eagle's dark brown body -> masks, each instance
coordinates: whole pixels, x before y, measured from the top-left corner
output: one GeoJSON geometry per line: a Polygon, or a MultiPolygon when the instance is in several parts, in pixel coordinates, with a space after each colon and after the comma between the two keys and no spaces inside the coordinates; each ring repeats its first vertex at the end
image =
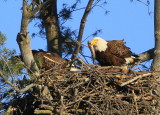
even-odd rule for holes
{"type": "Polygon", "coordinates": [[[132,55],[132,53],[129,48],[125,46],[123,40],[113,40],[111,41],[106,41],[108,42],[107,45],[107,49],[104,51],[95,51],[96,55],[96,58],[100,65],[103,66],[119,66],[125,64],[126,61],[125,58],[133,56],[132,55]]]}
{"type": "Polygon", "coordinates": [[[41,64],[41,68],[45,68],[43,69],[47,70],[55,66],[55,65],[59,65],[57,66],[59,67],[67,65],[68,61],[62,58],[57,54],[43,51],[39,50],[41,51],[32,50],[33,55],[36,62],[39,63],[36,61],[42,61],[40,62],[41,64]]]}
{"type": "MultiPolygon", "coordinates": [[[[36,51],[38,50],[32,50],[33,56],[39,68],[39,69],[43,69],[47,70],[52,68],[55,67],[59,67],[66,66],[68,64],[68,60],[61,58],[58,54],[47,52],[46,52],[42,50],[36,51]]],[[[21,55],[19,56],[15,56],[13,57],[18,57],[22,60],[20,61],[23,61],[23,59],[21,55]]]]}

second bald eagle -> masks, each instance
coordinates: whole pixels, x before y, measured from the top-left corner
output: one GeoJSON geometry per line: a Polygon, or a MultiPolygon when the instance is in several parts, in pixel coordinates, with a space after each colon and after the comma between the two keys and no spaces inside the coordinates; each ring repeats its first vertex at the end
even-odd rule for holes
{"type": "Polygon", "coordinates": [[[93,48],[92,55],[94,54],[97,61],[98,61],[101,66],[120,66],[120,65],[133,63],[134,61],[137,57],[138,56],[133,55],[129,48],[128,47],[123,44],[125,44],[123,40],[117,40],[107,41],[99,37],[94,37],[96,38],[93,38],[89,45],[94,47],[93,48]]]}

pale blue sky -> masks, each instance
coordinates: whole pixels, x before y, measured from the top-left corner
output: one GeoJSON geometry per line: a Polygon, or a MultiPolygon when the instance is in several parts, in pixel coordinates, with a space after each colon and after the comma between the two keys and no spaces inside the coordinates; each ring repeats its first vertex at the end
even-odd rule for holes
{"type": "MultiPolygon", "coordinates": [[[[153,13],[150,16],[148,13],[148,7],[141,3],[136,1],[130,2],[130,0],[105,0],[109,3],[104,7],[110,12],[106,15],[105,16],[105,12],[102,8],[98,7],[94,8],[93,10],[90,14],[87,21],[85,30],[83,38],[85,38],[92,34],[96,29],[102,29],[102,33],[98,35],[98,36],[103,38],[107,40],[113,40],[113,39],[117,40],[124,39],[128,47],[130,47],[132,51],[133,52],[138,54],[154,47],[154,18],[153,13]]],[[[6,3],[4,0],[0,0],[0,16],[1,14],[0,23],[0,31],[4,33],[7,37],[8,38],[7,43],[7,47],[11,48],[12,49],[16,49],[18,53],[20,51],[16,42],[16,36],[20,29],[21,17],[21,10],[22,1],[18,0],[8,0],[6,3]]],[[[73,16],[71,20],[66,23],[67,24],[73,29],[77,30],[78,32],[80,20],[82,16],[84,10],[81,10],[76,12],[73,16]]],[[[36,37],[31,40],[31,45],[32,49],[45,49],[46,51],[46,42],[44,39],[36,37]]],[[[38,29],[33,26],[33,24],[32,23],[29,27],[29,31],[30,33],[38,31],[38,29]]],[[[153,4],[153,0],[151,0],[151,3],[149,7],[151,12],[153,12],[153,4]]],[[[90,55],[88,48],[85,48],[84,52],[86,55],[90,55]]],[[[78,6],[80,7],[84,6],[84,5],[88,2],[81,0],[83,1],[81,5],[78,6]]],[[[92,37],[91,37],[83,44],[87,44],[87,41],[92,39],[92,37]]],[[[63,2],[68,1],[68,0],[61,0],[61,2],[63,2]]],[[[142,1],[146,2],[148,0],[142,0],[142,1]]],[[[59,9],[61,3],[57,3],[59,4],[59,9]]],[[[71,1],[76,1],[74,0],[69,0],[71,1]]]]}

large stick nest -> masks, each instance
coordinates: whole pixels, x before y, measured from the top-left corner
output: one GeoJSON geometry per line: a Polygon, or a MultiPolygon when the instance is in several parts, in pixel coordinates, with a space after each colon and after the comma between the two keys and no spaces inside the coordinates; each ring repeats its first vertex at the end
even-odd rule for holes
{"type": "Polygon", "coordinates": [[[42,69],[41,76],[33,81],[40,85],[35,88],[34,87],[32,92],[27,92],[27,95],[22,98],[14,99],[12,107],[15,107],[14,113],[17,114],[49,114],[80,115],[118,115],[141,114],[154,114],[157,109],[158,101],[158,96],[156,95],[157,81],[154,75],[155,74],[151,72],[139,71],[138,72],[131,69],[127,69],[123,67],[116,66],[102,67],[94,65],[84,65],[86,64],[79,65],[80,69],[77,71],[71,72],[68,65],[66,68],[59,63],[49,60],[50,64],[55,66],[47,70],[42,69]]]}
{"type": "MultiPolygon", "coordinates": [[[[153,114],[158,102],[157,96],[153,94],[156,87],[156,80],[152,73],[148,72],[136,72],[132,70],[124,71],[123,67],[101,67],[92,65],[92,67],[88,66],[82,67],[80,71],[74,72],[70,72],[67,68],[60,69],[59,66],[43,72],[41,76],[36,82],[42,85],[41,92],[32,94],[32,98],[30,98],[30,102],[32,99],[36,105],[32,105],[33,106],[33,110],[35,114],[55,114],[60,115],[58,114],[71,115],[82,115],[86,114],[91,115],[118,115],[141,114],[153,114]],[[47,91],[45,90],[47,87],[47,91]]],[[[25,105],[31,106],[27,101],[25,105]]]]}

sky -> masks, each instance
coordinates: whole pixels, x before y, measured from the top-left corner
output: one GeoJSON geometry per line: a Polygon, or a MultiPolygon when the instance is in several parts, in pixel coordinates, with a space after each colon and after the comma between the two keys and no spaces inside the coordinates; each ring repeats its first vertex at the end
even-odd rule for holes
{"type": "MultiPolygon", "coordinates": [[[[103,39],[110,40],[119,40],[124,39],[124,42],[125,40],[127,46],[131,48],[131,51],[137,54],[141,53],[154,47],[154,20],[153,9],[154,5],[153,0],[149,1],[151,2],[149,6],[150,7],[148,7],[142,3],[135,0],[132,2],[129,0],[105,0],[107,1],[107,3],[103,8],[98,6],[93,9],[89,15],[86,24],[84,32],[83,39],[87,38],[89,36],[93,33],[98,29],[101,29],[102,31],[103,32],[98,35],[98,37],[102,37],[103,39]],[[105,11],[105,10],[109,11],[106,16],[105,11]],[[149,12],[151,12],[150,16],[149,12]]],[[[8,39],[6,43],[6,46],[11,49],[16,49],[18,53],[20,53],[18,45],[16,41],[16,36],[20,29],[22,11],[21,10],[22,5],[22,1],[18,0],[0,0],[0,16],[1,14],[0,23],[0,31],[5,34],[8,39]]],[[[65,24],[67,25],[78,32],[79,27],[81,18],[83,14],[84,10],[79,10],[72,15],[72,20],[70,20],[65,24]]],[[[46,50],[46,40],[43,38],[39,38],[38,36],[36,37],[31,39],[31,45],[32,49],[42,49],[46,50]]],[[[34,26],[35,22],[34,22],[29,25],[29,31],[30,35],[33,32],[38,32],[38,28],[34,26]]],[[[70,3],[76,1],[74,0],[62,0],[58,1],[58,9],[60,9],[63,2],[66,2],[70,4],[70,3]]],[[[89,56],[91,55],[89,50],[86,46],[83,50],[84,54],[89,56]]],[[[79,8],[86,6],[87,2],[87,0],[82,0],[81,4],[79,4],[79,8]]],[[[83,44],[87,44],[88,40],[91,41],[92,37],[89,37],[83,44]]],[[[144,3],[148,0],[142,0],[144,3]]]]}

